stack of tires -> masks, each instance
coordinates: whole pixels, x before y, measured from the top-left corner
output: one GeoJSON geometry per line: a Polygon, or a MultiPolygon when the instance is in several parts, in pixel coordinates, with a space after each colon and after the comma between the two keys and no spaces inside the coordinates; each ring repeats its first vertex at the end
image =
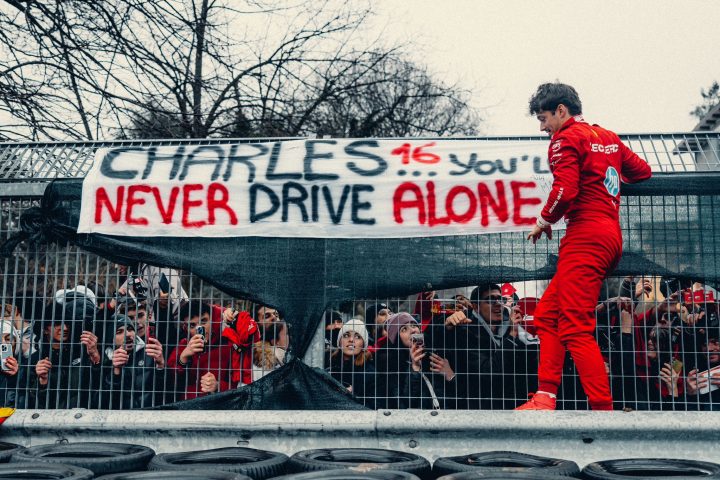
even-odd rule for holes
{"type": "Polygon", "coordinates": [[[360,480],[457,480],[474,479],[497,480],[503,479],[558,480],[573,478],[595,480],[694,478],[720,480],[720,465],[701,461],[662,459],[625,459],[594,462],[581,469],[572,461],[504,451],[486,452],[460,456],[438,458],[432,466],[426,458],[410,453],[380,449],[336,448],[304,450],[289,457],[281,453],[238,447],[231,447],[188,452],[158,454],[145,446],[117,443],[85,442],[34,446],[27,448],[15,444],[0,442],[0,479],[139,480],[161,479],[176,480],[266,480],[360,480]]]}

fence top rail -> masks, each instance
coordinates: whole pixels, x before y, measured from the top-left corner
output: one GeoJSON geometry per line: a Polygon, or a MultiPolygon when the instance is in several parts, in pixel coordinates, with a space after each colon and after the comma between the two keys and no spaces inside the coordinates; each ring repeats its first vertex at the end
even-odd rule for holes
{"type": "MultiPolygon", "coordinates": [[[[61,178],[84,178],[91,166],[96,151],[101,148],[124,147],[141,147],[193,145],[224,145],[228,144],[304,140],[308,137],[268,137],[264,138],[216,138],[196,139],[81,141],[37,142],[0,142],[0,180],[49,180],[61,178]]],[[[687,172],[720,170],[720,132],[682,132],[678,133],[637,133],[621,135],[621,139],[648,162],[653,170],[659,172],[687,172]]],[[[473,141],[481,142],[500,141],[514,142],[525,141],[548,142],[547,136],[517,136],[434,137],[413,137],[414,140],[473,141]]],[[[399,140],[387,136],[378,140],[399,140]]]]}

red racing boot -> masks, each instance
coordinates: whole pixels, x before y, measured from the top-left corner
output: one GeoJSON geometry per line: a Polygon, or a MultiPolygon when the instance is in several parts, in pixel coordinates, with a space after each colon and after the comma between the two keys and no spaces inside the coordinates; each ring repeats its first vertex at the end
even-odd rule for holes
{"type": "Polygon", "coordinates": [[[529,401],[518,407],[514,410],[556,410],[556,398],[547,393],[543,392],[536,392],[529,401]]]}

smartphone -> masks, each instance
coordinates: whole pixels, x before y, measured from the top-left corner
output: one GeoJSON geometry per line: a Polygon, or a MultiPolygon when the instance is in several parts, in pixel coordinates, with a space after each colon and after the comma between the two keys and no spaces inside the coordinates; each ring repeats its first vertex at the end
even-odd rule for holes
{"type": "MultiPolygon", "coordinates": [[[[715,366],[715,367],[697,374],[698,377],[708,379],[714,374],[720,373],[720,366],[715,366]]],[[[698,392],[700,394],[705,394],[713,391],[720,388],[718,385],[711,384],[708,380],[708,384],[704,387],[699,389],[698,392]]]]}
{"type": "Polygon", "coordinates": [[[197,326],[196,329],[196,334],[201,335],[204,344],[203,353],[207,348],[205,332],[205,328],[202,326],[197,326]]]}
{"type": "Polygon", "coordinates": [[[159,287],[162,292],[166,294],[169,293],[170,289],[170,285],[168,280],[165,274],[161,272],[159,282],[159,287]]]}
{"type": "Polygon", "coordinates": [[[2,343],[4,344],[0,344],[0,358],[1,368],[3,371],[7,371],[10,369],[6,365],[6,359],[12,356],[12,346],[9,344],[2,343]]]}
{"type": "Polygon", "coordinates": [[[671,364],[672,365],[672,369],[677,373],[680,373],[682,370],[683,366],[683,362],[677,359],[674,359],[671,364]]]}
{"type": "Polygon", "coordinates": [[[413,344],[415,344],[419,346],[424,346],[424,334],[422,333],[416,333],[411,335],[410,339],[413,344]]]}

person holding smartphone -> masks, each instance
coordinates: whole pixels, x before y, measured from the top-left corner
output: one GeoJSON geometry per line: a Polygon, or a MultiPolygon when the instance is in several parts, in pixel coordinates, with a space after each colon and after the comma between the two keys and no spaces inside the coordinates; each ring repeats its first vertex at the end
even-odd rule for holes
{"type": "Polygon", "coordinates": [[[693,364],[685,379],[686,391],[686,397],[688,404],[688,409],[708,411],[720,411],[720,328],[717,324],[705,328],[705,333],[697,335],[695,355],[688,355],[693,364]]]}
{"type": "Polygon", "coordinates": [[[19,340],[17,331],[12,321],[3,317],[0,327],[1,342],[0,347],[0,401],[4,402],[1,406],[10,407],[24,408],[23,402],[17,401],[22,399],[17,397],[17,387],[24,384],[24,375],[25,369],[20,370],[18,359],[14,357],[13,353],[19,340]]]}
{"type": "Polygon", "coordinates": [[[612,410],[613,402],[605,363],[595,338],[595,308],[604,279],[618,264],[622,251],[622,236],[619,222],[620,184],[640,182],[651,177],[651,170],[647,163],[625,146],[616,134],[599,126],[587,124],[582,116],[582,105],[577,91],[571,86],[557,82],[540,85],[529,101],[529,111],[540,121],[540,129],[551,136],[548,159],[553,181],[548,200],[527,238],[535,244],[544,234],[552,239],[552,225],[565,216],[568,224],[565,235],[560,244],[557,269],[535,312],[535,321],[540,339],[540,354],[537,390],[531,400],[517,409],[524,410],[555,410],[556,396],[560,385],[566,351],[570,351],[592,410],[612,410]]]}
{"type": "Polygon", "coordinates": [[[151,337],[145,341],[138,335],[131,319],[119,313],[108,323],[104,337],[107,344],[104,352],[103,385],[101,404],[102,408],[119,409],[135,409],[155,406],[158,401],[157,392],[163,388],[162,374],[165,364],[162,344],[156,339],[151,337]]]}
{"type": "Polygon", "coordinates": [[[426,343],[418,322],[410,313],[400,312],[389,317],[386,323],[387,337],[387,344],[376,352],[377,385],[378,389],[377,408],[411,408],[434,409],[453,407],[456,396],[455,373],[449,361],[431,350],[426,343]]]}
{"type": "Polygon", "coordinates": [[[235,353],[231,343],[223,339],[222,332],[223,322],[233,320],[231,310],[197,300],[194,300],[182,306],[179,315],[182,330],[186,333],[186,338],[181,339],[177,347],[173,350],[168,358],[167,367],[175,382],[176,391],[180,392],[180,400],[190,399],[234,388],[234,376],[233,357],[235,353]]]}

